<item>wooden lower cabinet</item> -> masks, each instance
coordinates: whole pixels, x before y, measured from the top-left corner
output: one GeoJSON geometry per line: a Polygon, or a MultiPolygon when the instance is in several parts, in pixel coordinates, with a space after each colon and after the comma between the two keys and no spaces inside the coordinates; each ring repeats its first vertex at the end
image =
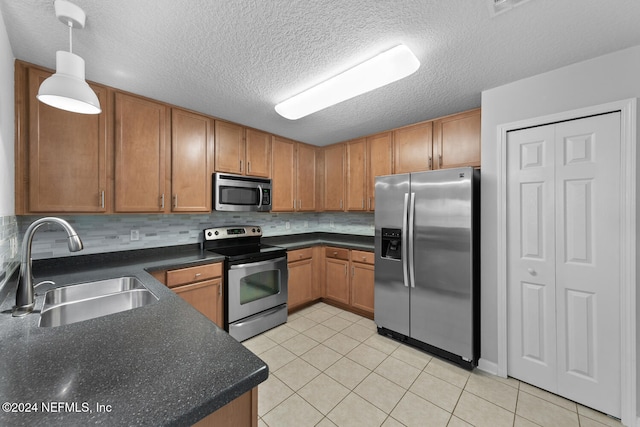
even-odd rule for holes
{"type": "Polygon", "coordinates": [[[216,324],[221,328],[224,328],[224,315],[222,267],[222,263],[214,263],[179,269],[164,271],[156,271],[151,273],[155,278],[173,290],[174,292],[216,324]]]}
{"type": "Polygon", "coordinates": [[[313,300],[314,298],[314,277],[313,248],[304,248],[301,249],[289,251],[287,255],[288,261],[288,310],[292,310],[313,300]]]}
{"type": "Polygon", "coordinates": [[[256,427],[258,420],[257,406],[258,400],[258,388],[256,387],[227,404],[198,422],[193,426],[198,427],[256,427]]]}
{"type": "Polygon", "coordinates": [[[331,247],[325,247],[325,291],[324,298],[329,302],[334,302],[344,308],[366,316],[372,318],[374,311],[374,254],[370,252],[331,247]]]}
{"type": "Polygon", "coordinates": [[[355,308],[365,311],[373,316],[374,310],[374,276],[373,253],[353,250],[351,252],[351,305],[355,308]]]}

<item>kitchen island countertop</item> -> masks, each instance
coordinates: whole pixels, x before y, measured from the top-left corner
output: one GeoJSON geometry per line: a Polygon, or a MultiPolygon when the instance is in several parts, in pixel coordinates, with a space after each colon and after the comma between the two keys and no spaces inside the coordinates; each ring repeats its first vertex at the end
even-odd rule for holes
{"type": "Polygon", "coordinates": [[[220,256],[203,252],[193,247],[177,247],[162,251],[146,250],[113,255],[90,255],[53,260],[35,261],[33,268],[36,284],[44,280],[53,280],[56,285],[44,284],[36,288],[36,307],[33,313],[21,318],[11,317],[11,309],[15,302],[15,273],[0,297],[0,395],[4,403],[0,416],[1,425],[141,425],[190,425],[235,399],[267,379],[268,367],[264,362],[150,275],[151,270],[177,268],[222,261],[220,256]],[[45,292],[53,287],[122,276],[136,276],[159,300],[148,305],[127,311],[59,327],[38,327],[45,292]]]}

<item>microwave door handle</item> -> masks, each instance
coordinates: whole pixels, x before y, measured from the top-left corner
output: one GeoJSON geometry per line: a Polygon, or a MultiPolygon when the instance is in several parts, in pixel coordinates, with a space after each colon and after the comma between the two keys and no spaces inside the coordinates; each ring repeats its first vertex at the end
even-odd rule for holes
{"type": "Polygon", "coordinates": [[[263,190],[261,185],[259,185],[257,186],[259,193],[259,200],[258,207],[262,207],[263,201],[263,190]]]}

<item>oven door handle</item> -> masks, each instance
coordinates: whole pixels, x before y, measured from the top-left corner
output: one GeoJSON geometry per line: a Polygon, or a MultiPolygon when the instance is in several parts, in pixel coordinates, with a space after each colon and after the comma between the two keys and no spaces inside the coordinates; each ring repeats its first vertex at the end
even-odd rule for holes
{"type": "Polygon", "coordinates": [[[241,264],[233,265],[229,266],[229,270],[248,268],[253,267],[257,267],[271,264],[275,264],[282,261],[286,261],[286,257],[281,257],[279,258],[271,259],[263,261],[257,262],[252,262],[241,264]]]}

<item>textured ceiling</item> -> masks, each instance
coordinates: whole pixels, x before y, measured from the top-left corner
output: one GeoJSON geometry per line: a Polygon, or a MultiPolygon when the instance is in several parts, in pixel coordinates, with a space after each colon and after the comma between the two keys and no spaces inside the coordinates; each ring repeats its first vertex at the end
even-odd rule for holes
{"type": "MultiPolygon", "coordinates": [[[[480,106],[481,91],[586,59],[640,44],[640,0],[531,0],[503,14],[491,17],[487,0],[339,0],[106,0],[74,0],[87,14],[86,29],[73,31],[74,51],[85,59],[87,79],[305,142],[324,145],[480,106]],[[402,42],[410,47],[422,64],[420,70],[403,80],[293,122],[275,113],[275,104],[402,42]]],[[[15,58],[55,69],[55,50],[68,50],[68,30],[55,17],[52,0],[0,0],[0,7],[15,58]]]]}

